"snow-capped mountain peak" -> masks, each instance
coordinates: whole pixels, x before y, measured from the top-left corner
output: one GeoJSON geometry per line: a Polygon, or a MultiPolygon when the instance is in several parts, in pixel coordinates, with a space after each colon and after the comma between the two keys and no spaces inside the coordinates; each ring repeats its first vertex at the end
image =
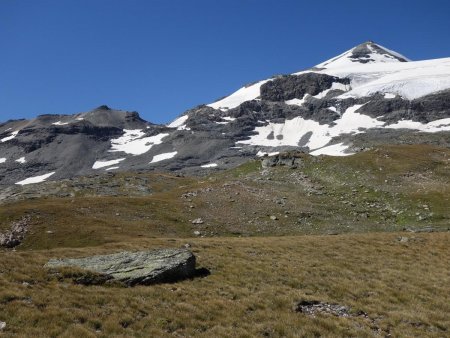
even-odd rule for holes
{"type": "Polygon", "coordinates": [[[356,64],[381,63],[390,63],[407,62],[411,60],[400,54],[384,47],[371,41],[368,41],[357,46],[337,56],[315,66],[315,68],[325,68],[330,69],[335,68],[350,67],[356,64]]]}

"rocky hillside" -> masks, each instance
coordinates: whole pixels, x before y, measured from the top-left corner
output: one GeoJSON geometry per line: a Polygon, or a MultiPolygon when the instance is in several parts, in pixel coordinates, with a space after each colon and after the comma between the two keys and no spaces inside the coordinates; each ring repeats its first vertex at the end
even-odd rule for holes
{"type": "Polygon", "coordinates": [[[168,125],[156,125],[142,120],[136,112],[117,111],[103,105],[92,111],[73,115],[43,115],[31,120],[12,120],[0,124],[0,186],[24,185],[49,180],[55,180],[112,171],[135,171],[164,170],[197,173],[234,167],[254,157],[289,150],[301,150],[314,155],[322,154],[344,156],[383,144],[432,144],[448,147],[450,143],[450,58],[414,62],[399,54],[372,42],[366,42],[340,55],[307,70],[288,75],[279,76],[251,84],[216,102],[189,110],[168,125]]]}

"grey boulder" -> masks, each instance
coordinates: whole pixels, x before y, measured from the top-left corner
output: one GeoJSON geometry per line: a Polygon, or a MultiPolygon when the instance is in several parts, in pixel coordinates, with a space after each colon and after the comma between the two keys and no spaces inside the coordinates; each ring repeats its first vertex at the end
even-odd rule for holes
{"type": "Polygon", "coordinates": [[[51,268],[75,267],[104,276],[106,280],[109,279],[119,281],[129,286],[140,284],[146,285],[151,284],[169,282],[174,282],[178,280],[194,277],[195,273],[196,258],[191,251],[184,249],[163,249],[159,250],[136,252],[122,252],[114,254],[93,256],[89,257],[73,259],[52,259],[44,267],[51,268]]]}

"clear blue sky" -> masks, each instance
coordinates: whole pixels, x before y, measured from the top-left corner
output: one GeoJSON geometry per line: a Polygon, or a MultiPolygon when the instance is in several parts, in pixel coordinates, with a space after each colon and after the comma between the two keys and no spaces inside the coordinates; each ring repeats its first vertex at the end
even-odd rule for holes
{"type": "Polygon", "coordinates": [[[397,51],[414,60],[444,57],[450,57],[450,2],[436,0],[378,1],[222,0],[0,0],[0,121],[16,118],[27,118],[46,113],[70,114],[89,110],[103,104],[120,109],[140,112],[142,117],[156,123],[168,122],[186,110],[202,103],[207,103],[232,92],[247,83],[277,74],[290,73],[312,66],[370,39],[397,51]]]}

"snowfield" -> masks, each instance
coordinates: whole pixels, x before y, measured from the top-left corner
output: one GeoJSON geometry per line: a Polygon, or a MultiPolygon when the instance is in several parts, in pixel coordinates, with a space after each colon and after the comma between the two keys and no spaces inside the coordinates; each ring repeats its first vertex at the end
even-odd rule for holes
{"type": "MultiPolygon", "coordinates": [[[[346,56],[328,64],[324,63],[315,67],[324,69],[316,70],[315,72],[343,78],[350,78],[351,82],[350,85],[351,89],[341,96],[341,98],[370,96],[376,93],[383,93],[388,95],[388,98],[392,98],[398,95],[406,99],[412,100],[429,94],[450,88],[450,58],[446,58],[421,61],[400,62],[395,59],[388,62],[381,62],[381,61],[365,64],[357,63],[350,61],[346,56]]],[[[309,71],[305,71],[294,74],[301,74],[309,71]]]]}
{"type": "Polygon", "coordinates": [[[253,136],[248,140],[241,141],[238,143],[259,146],[275,147],[282,146],[307,146],[311,150],[323,147],[329,143],[333,137],[343,134],[356,133],[360,133],[364,129],[373,128],[382,126],[384,122],[356,112],[362,105],[357,105],[349,107],[343,115],[341,119],[337,120],[335,125],[331,126],[324,124],[322,125],[315,121],[303,119],[302,117],[296,117],[290,120],[285,120],[284,123],[275,123],[269,122],[266,126],[256,127],[255,130],[258,134],[253,136]],[[303,137],[305,141],[301,145],[300,143],[303,137]]]}
{"type": "MultiPolygon", "coordinates": [[[[307,146],[311,150],[311,154],[316,155],[326,154],[338,156],[351,155],[343,151],[347,148],[342,145],[334,145],[324,148],[334,137],[346,134],[355,134],[364,132],[366,129],[375,128],[411,129],[426,132],[450,131],[450,118],[433,121],[427,124],[422,124],[418,122],[408,121],[400,121],[397,123],[386,126],[384,122],[366,115],[357,113],[357,111],[363,105],[355,105],[347,109],[340,119],[335,121],[335,125],[331,126],[325,124],[321,126],[318,122],[297,117],[290,120],[285,120],[284,123],[274,123],[270,122],[265,126],[255,128],[256,135],[251,136],[249,140],[244,140],[237,143],[255,146],[277,147],[282,146],[307,146]]],[[[263,156],[265,152],[259,152],[257,156],[263,156]]]]}
{"type": "Polygon", "coordinates": [[[424,124],[418,122],[407,120],[402,120],[397,122],[397,123],[386,126],[386,128],[399,129],[411,129],[431,133],[443,131],[450,131],[450,118],[443,119],[437,120],[424,124]]]}

